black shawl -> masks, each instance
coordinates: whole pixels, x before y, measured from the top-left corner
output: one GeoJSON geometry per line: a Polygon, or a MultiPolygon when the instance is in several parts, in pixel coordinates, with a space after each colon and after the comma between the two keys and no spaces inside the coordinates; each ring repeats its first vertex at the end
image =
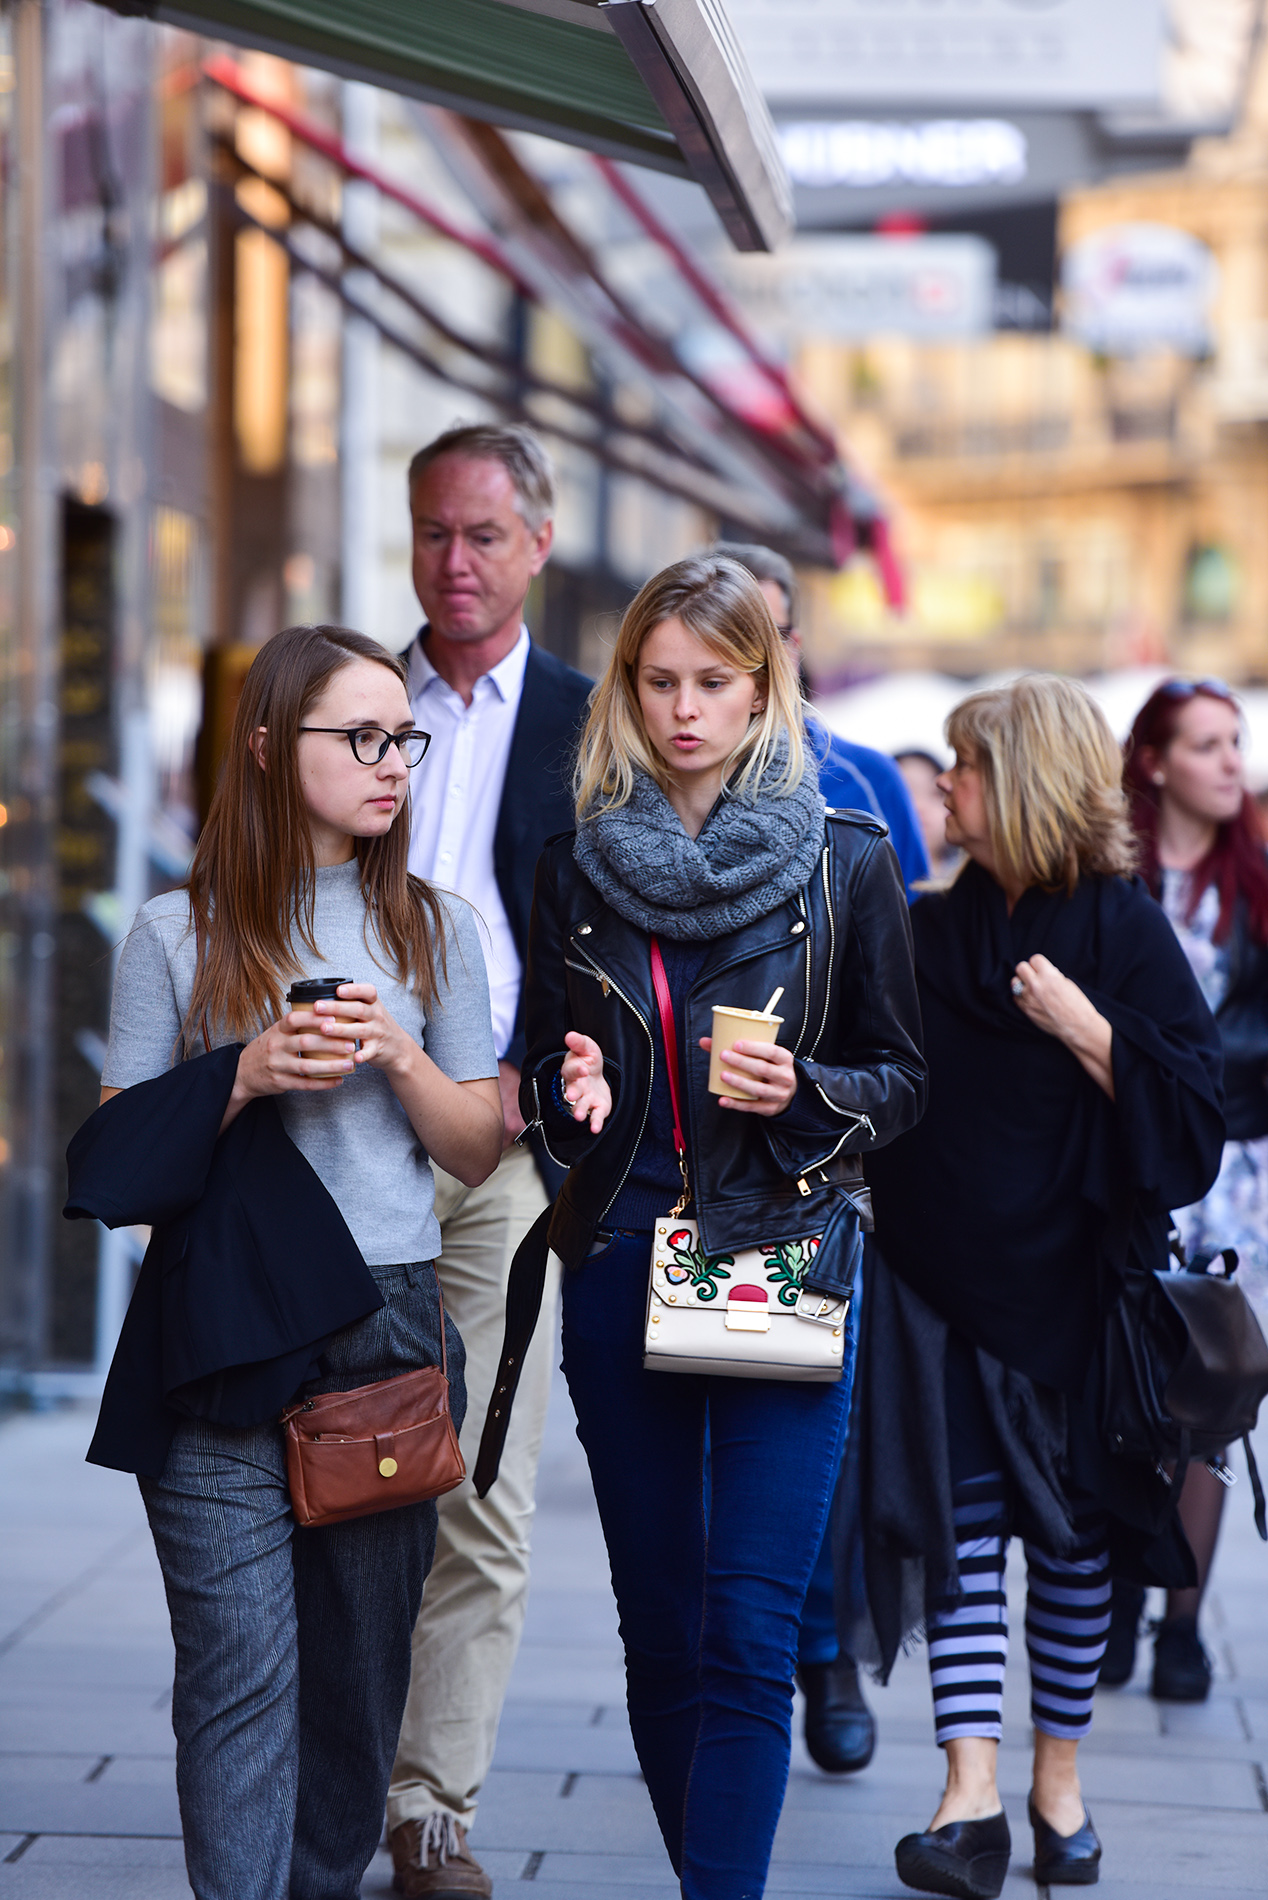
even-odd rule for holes
{"type": "Polygon", "coordinates": [[[911,914],[930,1085],[927,1113],[916,1127],[867,1160],[879,1244],[891,1269],[973,1344],[1035,1380],[1071,1393],[1083,1386],[1102,1313],[1132,1250],[1148,1265],[1163,1266],[1168,1211],[1200,1199],[1217,1175],[1224,1137],[1219,1033],[1167,918],[1138,878],[1086,877],[1071,896],[1030,888],[1009,916],[1002,888],[972,862],[947,892],[922,898],[911,914]],[[1113,1103],[1060,1041],[1029,1024],[1009,990],[1016,963],[1040,952],[1080,986],[1113,1028],[1113,1103]]]}
{"type": "MultiPolygon", "coordinates": [[[[1100,1321],[1129,1262],[1165,1266],[1169,1210],[1202,1197],[1218,1171],[1223,1141],[1219,1034],[1167,919],[1138,879],[1084,878],[1072,896],[1028,890],[1009,916],[1002,888],[973,863],[945,894],[924,897],[911,913],[930,1088],[925,1119],[867,1162],[877,1229],[862,1307],[860,1448],[866,1601],[839,1604],[843,1641],[887,1676],[900,1644],[923,1623],[925,1591],[958,1592],[944,1385],[948,1326],[969,1342],[1015,1502],[1007,1524],[1059,1555],[1071,1548],[1073,1497],[1106,1511],[1113,1564],[1124,1577],[1177,1587],[1194,1579],[1167,1482],[1149,1468],[1109,1457],[1097,1433],[1093,1357],[1100,1321]],[[1112,1027],[1113,1102],[1058,1040],[1030,1025],[1009,990],[1016,964],[1040,952],[1080,986],[1112,1027]]],[[[838,1511],[833,1532],[842,1576],[854,1529],[838,1511]]]]}

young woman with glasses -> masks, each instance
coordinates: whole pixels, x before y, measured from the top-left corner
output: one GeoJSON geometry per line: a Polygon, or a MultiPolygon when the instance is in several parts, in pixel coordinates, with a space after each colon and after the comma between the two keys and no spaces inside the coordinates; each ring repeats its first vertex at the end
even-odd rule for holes
{"type": "MultiPolygon", "coordinates": [[[[473,1185],[493,1170],[501,1150],[502,1124],[485,970],[472,911],[407,875],[408,781],[428,739],[413,729],[401,662],[361,634],[324,626],[290,628],[265,644],[245,677],[224,768],[186,886],[143,905],[123,948],[114,991],[102,1101],[227,1044],[242,1044],[220,1136],[257,1097],[277,1097],[283,1129],[333,1200],[383,1297],[379,1310],[319,1343],[318,1373],[296,1396],[347,1390],[441,1360],[441,1309],[431,1262],[439,1250],[429,1158],[473,1185]],[[350,976],[334,997],[291,1010],[282,999],[292,979],[350,976]]],[[[168,1594],[176,1652],[177,1780],[190,1881],[198,1900],[352,1900],[375,1849],[409,1676],[411,1635],[436,1537],[435,1503],[409,1505],[321,1528],[298,1529],[290,1511],[281,1428],[274,1417],[239,1427],[216,1422],[214,1415],[173,1417],[165,1465],[140,1483],[168,1594]]],[[[456,1423],[464,1410],[462,1343],[450,1327],[447,1353],[456,1423]]]]}
{"type": "MultiPolygon", "coordinates": [[[[1142,706],[1133,724],[1124,772],[1145,880],[1167,914],[1221,1031],[1227,1138],[1218,1179],[1200,1203],[1173,1211],[1187,1253],[1230,1246],[1239,1252],[1239,1281],[1268,1321],[1268,863],[1255,802],[1246,788],[1240,711],[1234,695],[1221,680],[1165,681],[1142,706]]],[[[1212,1672],[1196,1624],[1217,1541],[1226,1487],[1197,1461],[1186,1475],[1179,1511],[1197,1562],[1197,1586],[1170,1592],[1155,1644],[1152,1694],[1164,1700],[1204,1701],[1212,1672]]],[[[1102,1680],[1120,1684],[1131,1676],[1143,1593],[1133,1585],[1115,1582],[1115,1621],[1102,1680]]]]}

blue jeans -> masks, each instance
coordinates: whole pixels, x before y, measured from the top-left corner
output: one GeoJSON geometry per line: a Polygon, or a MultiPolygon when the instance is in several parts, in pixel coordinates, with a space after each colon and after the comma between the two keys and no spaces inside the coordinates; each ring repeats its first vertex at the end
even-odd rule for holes
{"type": "MultiPolygon", "coordinates": [[[[298,1528],[291,1514],[281,1429],[274,1423],[239,1430],[192,1418],[178,1426],[162,1479],[139,1481],[164,1578],[176,1650],[173,1722],[177,1740],[177,1783],[189,1881],[198,1900],[354,1900],[380,1838],[387,1788],[409,1681],[412,1633],[434,1549],[437,1507],[429,1501],[318,1529],[298,1528]]],[[[323,1356],[323,1376],[305,1392],[344,1390],[440,1359],[436,1281],[428,1264],[374,1269],[386,1306],[335,1336],[323,1356]]],[[[465,1410],[462,1342],[450,1324],[447,1339],[452,1410],[459,1425],[465,1410]]]]}
{"type": "Polygon", "coordinates": [[[594,1484],[620,1616],[632,1734],[662,1835],[686,1900],[754,1900],[761,1895],[788,1775],[793,1675],[801,1608],[833,1494],[848,1416],[849,1386],[763,1381],[644,1371],[641,1358],[652,1237],[645,1233],[620,1236],[563,1281],[563,1362],[594,1484]]]}

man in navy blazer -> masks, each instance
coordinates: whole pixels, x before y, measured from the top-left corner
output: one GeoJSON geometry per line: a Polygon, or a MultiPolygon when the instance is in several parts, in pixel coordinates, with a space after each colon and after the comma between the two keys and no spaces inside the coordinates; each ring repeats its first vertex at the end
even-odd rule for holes
{"type": "MultiPolygon", "coordinates": [[[[536,861],[547,838],[573,827],[570,766],[592,682],[533,643],[522,618],[529,585],[550,555],[555,484],[546,451],[527,428],[477,425],[449,430],[414,456],[409,476],[414,586],[427,621],[406,654],[413,721],[433,739],[411,782],[411,871],[468,899],[482,920],[505,1124],[503,1160],[489,1181],[472,1190],[434,1168],[442,1250],[438,1264],[447,1305],[464,1340],[471,1429],[477,1439],[502,1351],[507,1276],[515,1249],[559,1182],[545,1152],[512,1145],[524,1126],[518,1110],[519,1067],[523,1057],[522,988],[536,861]]],[[[550,1380],[557,1261],[548,1311],[524,1364],[516,1413],[496,1488],[481,1501],[468,1481],[441,1500],[437,1551],[415,1633],[410,1691],[388,1799],[388,1826],[397,1884],[408,1900],[442,1894],[488,1896],[493,1885],[466,1846],[525,1615],[534,1488],[550,1380]]]]}

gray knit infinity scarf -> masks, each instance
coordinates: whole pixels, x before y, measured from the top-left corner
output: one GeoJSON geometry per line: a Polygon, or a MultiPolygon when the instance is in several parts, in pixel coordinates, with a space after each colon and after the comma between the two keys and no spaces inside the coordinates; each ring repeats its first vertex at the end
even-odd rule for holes
{"type": "Polygon", "coordinates": [[[825,805],[812,768],[786,797],[759,790],[754,798],[737,796],[721,798],[695,840],[690,838],[665,795],[650,777],[638,771],[629,803],[582,819],[576,834],[573,858],[615,912],[640,928],[676,940],[713,940],[771,913],[806,884],[818,860],[823,841],[825,805]]]}

